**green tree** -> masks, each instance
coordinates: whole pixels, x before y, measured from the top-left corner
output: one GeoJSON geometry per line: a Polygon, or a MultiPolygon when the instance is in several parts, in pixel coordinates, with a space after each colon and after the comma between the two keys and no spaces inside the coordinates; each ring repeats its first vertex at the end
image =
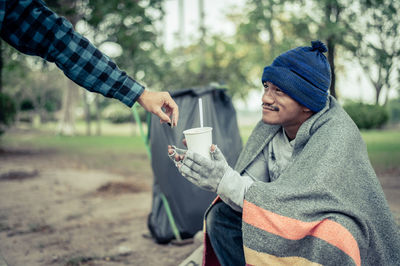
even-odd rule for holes
{"type": "MultiPolygon", "coordinates": [[[[113,58],[121,68],[128,72],[132,76],[140,80],[145,78],[146,73],[151,72],[157,66],[151,58],[151,53],[157,46],[157,35],[153,24],[162,17],[163,13],[161,5],[162,0],[140,1],[131,1],[125,0],[121,1],[113,0],[77,0],[73,1],[61,0],[48,0],[47,3],[60,14],[65,16],[75,26],[79,23],[86,25],[87,31],[84,35],[88,37],[94,44],[102,49],[103,45],[107,44],[111,44],[121,49],[120,55],[113,58]]],[[[90,134],[91,109],[88,102],[87,93],[83,93],[83,101],[85,108],[87,127],[87,134],[90,134]]],[[[69,89],[64,96],[64,105],[70,104],[73,108],[74,99],[71,95],[75,90],[69,89]]],[[[97,115],[101,112],[99,102],[104,100],[99,100],[97,96],[94,102],[97,115]]],[[[72,120],[71,112],[66,112],[65,117],[69,117],[72,120]]],[[[153,85],[148,83],[146,78],[147,85],[153,85]]],[[[97,129],[101,128],[98,124],[97,129]]]]}
{"type": "Polygon", "coordinates": [[[2,40],[0,40],[1,44],[1,56],[2,66],[0,72],[1,78],[1,89],[0,93],[3,93],[3,100],[8,99],[13,102],[9,105],[4,103],[0,109],[0,113],[2,113],[2,117],[8,117],[6,120],[2,119],[3,127],[3,133],[14,121],[18,121],[19,113],[19,109],[24,96],[27,92],[23,87],[27,84],[26,77],[30,70],[25,63],[27,56],[23,55],[2,40]]]}
{"type": "Polygon", "coordinates": [[[123,0],[88,0],[86,4],[87,11],[83,19],[90,27],[95,36],[93,42],[100,47],[105,43],[113,43],[118,44],[122,50],[122,54],[114,58],[119,66],[125,70],[134,77],[146,80],[145,76],[149,69],[158,67],[156,63],[151,56],[152,51],[159,48],[161,44],[157,43],[157,31],[154,24],[162,19],[164,12],[162,8],[162,0],[137,1],[123,0]]]}
{"type": "Polygon", "coordinates": [[[257,85],[260,86],[260,75],[262,68],[257,69],[248,57],[248,47],[235,42],[233,37],[210,35],[202,42],[195,43],[186,47],[181,47],[168,52],[160,48],[151,55],[157,58],[157,63],[160,68],[155,68],[146,75],[150,80],[152,84],[156,84],[166,90],[172,91],[178,89],[211,86],[222,87],[227,88],[230,95],[235,98],[245,98],[250,90],[257,88],[253,81],[252,77],[257,76],[257,85]],[[249,73],[254,72],[255,68],[257,75],[249,73]]]}
{"type": "Polygon", "coordinates": [[[355,123],[359,129],[371,129],[382,128],[387,122],[389,118],[389,114],[387,109],[384,106],[366,104],[358,102],[349,102],[343,106],[346,111],[355,123]]]}
{"type": "Polygon", "coordinates": [[[352,50],[354,55],[358,60],[368,78],[375,89],[375,104],[382,102],[387,103],[390,90],[399,86],[399,80],[395,78],[399,76],[400,62],[400,2],[388,0],[361,0],[361,14],[357,28],[355,28],[356,44],[352,50]],[[386,90],[386,98],[382,99],[384,95],[381,93],[386,90]]]}
{"type": "Polygon", "coordinates": [[[400,97],[397,97],[397,98],[389,100],[387,105],[389,114],[390,122],[393,123],[400,123],[400,97]]]}
{"type": "MultiPolygon", "coordinates": [[[[336,62],[338,57],[336,52],[340,49],[342,51],[348,48],[349,44],[353,37],[350,33],[353,31],[358,14],[356,1],[336,0],[314,0],[310,1],[302,1],[300,6],[295,8],[300,12],[292,18],[293,24],[301,23],[295,28],[304,27],[308,28],[308,35],[304,35],[307,31],[296,31],[298,37],[302,39],[310,38],[323,40],[326,44],[328,49],[327,59],[331,67],[331,75],[332,79],[330,87],[330,94],[337,98],[336,87],[336,77],[338,68],[336,62]]],[[[295,5],[296,6],[296,1],[294,1],[295,5]]]]}
{"type": "Polygon", "coordinates": [[[13,123],[16,112],[16,108],[14,100],[9,95],[2,92],[0,92],[0,136],[5,132],[6,128],[12,124],[13,123]]]}
{"type": "MultiPolygon", "coordinates": [[[[303,19],[297,16],[297,22],[293,23],[292,18],[294,17],[293,8],[290,7],[291,3],[283,0],[249,0],[241,13],[234,13],[229,15],[230,19],[235,22],[237,30],[233,39],[226,44],[231,45],[235,51],[236,62],[231,62],[239,65],[232,69],[241,74],[237,77],[242,81],[234,93],[244,97],[250,89],[261,88],[261,76],[264,67],[272,63],[273,59],[283,52],[296,46],[304,45],[304,41],[298,37],[298,34],[305,36],[309,36],[309,29],[303,25],[303,19]]],[[[228,80],[228,84],[232,83],[237,84],[234,80],[228,80]]]]}
{"type": "Polygon", "coordinates": [[[357,26],[355,23],[359,12],[357,8],[360,2],[340,0],[305,0],[301,1],[267,0],[249,0],[247,3],[247,11],[245,12],[245,22],[241,24],[238,31],[244,37],[245,41],[250,41],[257,45],[265,45],[264,53],[259,53],[260,57],[270,61],[282,52],[297,46],[309,45],[310,40],[320,39],[326,43],[328,50],[327,58],[331,66],[331,70],[332,80],[330,88],[330,94],[337,98],[336,87],[336,78],[337,66],[336,61],[338,48],[343,50],[355,47],[352,34],[357,26]]]}

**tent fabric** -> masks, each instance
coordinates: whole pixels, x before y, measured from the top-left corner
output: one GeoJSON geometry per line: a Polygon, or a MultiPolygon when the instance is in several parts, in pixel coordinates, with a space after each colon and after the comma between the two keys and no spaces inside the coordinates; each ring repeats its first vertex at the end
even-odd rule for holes
{"type": "Polygon", "coordinates": [[[216,194],[201,189],[191,183],[181,176],[174,164],[168,157],[167,150],[167,145],[174,145],[179,148],[186,149],[182,142],[184,138],[183,131],[190,128],[200,127],[199,98],[202,98],[203,112],[203,126],[212,128],[213,143],[218,145],[226,157],[228,164],[234,166],[242,148],[242,142],[239,132],[235,110],[231,101],[223,89],[211,87],[202,87],[169,92],[179,107],[180,112],[178,125],[172,129],[168,124],[161,124],[158,118],[153,115],[151,120],[150,131],[151,161],[154,177],[151,212],[148,217],[148,227],[154,240],[159,243],[168,243],[175,238],[165,207],[162,200],[162,194],[167,199],[176,225],[182,239],[191,238],[197,232],[202,229],[204,212],[216,196],[216,194]]]}

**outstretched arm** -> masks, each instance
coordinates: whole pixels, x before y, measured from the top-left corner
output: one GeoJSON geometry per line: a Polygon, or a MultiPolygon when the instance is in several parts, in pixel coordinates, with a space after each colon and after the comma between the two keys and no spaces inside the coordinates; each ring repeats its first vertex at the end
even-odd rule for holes
{"type": "MultiPolygon", "coordinates": [[[[90,91],[100,93],[106,97],[118,99],[130,108],[144,92],[144,87],[118,68],[112,60],[101,52],[84,37],[75,31],[70,22],[59,16],[51,10],[40,0],[22,0],[18,1],[5,1],[4,16],[0,34],[3,39],[22,53],[39,56],[50,62],[54,62],[71,80],[90,91]]],[[[173,116],[176,124],[178,117],[178,108],[168,93],[161,93],[153,92],[151,97],[143,97],[139,102],[145,109],[159,116],[163,122],[170,122],[170,118],[165,116],[173,116]],[[165,107],[166,114],[160,110],[165,107]]]]}

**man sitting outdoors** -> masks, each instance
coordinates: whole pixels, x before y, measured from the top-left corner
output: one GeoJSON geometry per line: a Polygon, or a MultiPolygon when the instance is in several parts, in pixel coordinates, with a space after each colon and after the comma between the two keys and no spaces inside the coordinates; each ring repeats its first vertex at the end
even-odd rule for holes
{"type": "Polygon", "coordinates": [[[311,47],[299,47],[278,56],[270,66],[265,67],[262,77],[264,92],[262,99],[262,120],[257,124],[240,156],[234,169],[227,164],[221,151],[213,144],[211,148],[212,160],[188,150],[185,154],[176,154],[170,145],[169,152],[183,176],[200,187],[217,193],[219,197],[206,213],[206,237],[203,264],[208,265],[322,265],[400,265],[400,239],[399,230],[392,215],[379,182],[369,160],[365,145],[356,125],[332,96],[327,93],[331,80],[330,67],[324,54],[328,50],[321,41],[313,41],[311,47]]]}

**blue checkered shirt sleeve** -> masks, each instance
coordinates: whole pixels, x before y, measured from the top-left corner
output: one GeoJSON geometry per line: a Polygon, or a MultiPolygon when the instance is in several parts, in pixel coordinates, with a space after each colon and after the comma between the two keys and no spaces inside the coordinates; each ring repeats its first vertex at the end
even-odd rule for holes
{"type": "Polygon", "coordinates": [[[101,52],[85,38],[75,31],[70,22],[54,13],[41,0],[10,0],[8,1],[0,0],[0,17],[1,37],[7,42],[18,50],[26,54],[39,56],[50,62],[54,62],[71,80],[90,91],[100,93],[107,97],[116,98],[128,106],[131,107],[144,90],[144,87],[128,76],[125,72],[120,70],[113,61],[101,52]]]}

